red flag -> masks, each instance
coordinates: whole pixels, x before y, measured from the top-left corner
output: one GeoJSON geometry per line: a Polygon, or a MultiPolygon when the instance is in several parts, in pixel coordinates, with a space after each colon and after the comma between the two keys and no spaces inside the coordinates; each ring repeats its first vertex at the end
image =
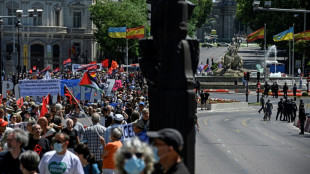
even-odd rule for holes
{"type": "Polygon", "coordinates": [[[111,66],[112,70],[116,69],[118,65],[116,61],[112,60],[111,66]]]}
{"type": "Polygon", "coordinates": [[[45,114],[48,113],[47,104],[47,102],[45,97],[43,97],[43,102],[42,107],[40,113],[40,117],[44,117],[45,114]]]}
{"type": "Polygon", "coordinates": [[[40,73],[39,71],[39,74],[44,72],[50,69],[50,66],[46,67],[48,68],[44,68],[40,73]]]}
{"type": "Polygon", "coordinates": [[[59,67],[58,66],[57,68],[52,71],[55,73],[60,71],[59,67]]]}
{"type": "Polygon", "coordinates": [[[45,96],[46,103],[47,105],[51,105],[52,103],[51,94],[47,94],[46,98],[45,96]]]}
{"type": "Polygon", "coordinates": [[[87,70],[96,70],[97,69],[97,65],[95,63],[94,65],[87,68],[87,70]]]}
{"type": "Polygon", "coordinates": [[[71,63],[71,58],[64,60],[63,63],[65,65],[71,63]]]}
{"type": "Polygon", "coordinates": [[[109,65],[109,59],[104,59],[106,60],[101,61],[102,65],[103,66],[107,68],[109,65]]]}
{"type": "Polygon", "coordinates": [[[90,62],[89,64],[96,64],[96,61],[92,61],[94,62],[90,62]]]}
{"type": "Polygon", "coordinates": [[[32,74],[33,72],[32,68],[31,70],[30,68],[29,73],[32,74]]]}
{"type": "Polygon", "coordinates": [[[79,105],[78,102],[79,102],[71,93],[70,89],[66,86],[64,86],[64,93],[67,99],[70,103],[72,106],[72,104],[76,104],[79,105]]]}
{"type": "Polygon", "coordinates": [[[37,70],[37,67],[35,66],[33,66],[32,70],[35,71],[37,70]]]}
{"type": "Polygon", "coordinates": [[[16,102],[16,103],[18,106],[18,108],[21,108],[23,105],[23,97],[19,98],[16,102]]]}

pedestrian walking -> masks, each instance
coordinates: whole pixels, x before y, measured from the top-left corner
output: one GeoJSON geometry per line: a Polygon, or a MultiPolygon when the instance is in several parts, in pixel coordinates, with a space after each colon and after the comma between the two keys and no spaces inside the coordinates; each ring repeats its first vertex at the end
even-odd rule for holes
{"type": "Polygon", "coordinates": [[[278,98],[279,87],[276,81],[275,86],[275,98],[278,98]]]}
{"type": "Polygon", "coordinates": [[[283,87],[283,90],[284,98],[287,97],[287,93],[288,89],[287,83],[285,83],[283,87]]]}
{"type": "Polygon", "coordinates": [[[277,121],[279,114],[280,116],[279,120],[282,120],[283,110],[283,100],[282,97],[278,103],[277,113],[276,117],[276,121],[277,121]]]}
{"type": "Polygon", "coordinates": [[[305,110],[303,100],[300,100],[299,111],[300,128],[301,132],[298,134],[303,135],[304,135],[304,124],[306,120],[305,110]]]}
{"type": "Polygon", "coordinates": [[[272,95],[274,99],[275,97],[275,83],[274,81],[271,87],[272,95]]]}
{"type": "Polygon", "coordinates": [[[265,106],[264,95],[262,95],[260,99],[261,108],[260,109],[258,112],[260,113],[261,111],[262,109],[265,114],[265,108],[264,110],[265,106]]]}
{"type": "Polygon", "coordinates": [[[266,98],[268,98],[268,94],[270,89],[270,84],[269,86],[268,82],[265,82],[264,89],[264,94],[266,98]]]}
{"type": "Polygon", "coordinates": [[[269,122],[270,121],[272,113],[273,106],[271,102],[270,103],[270,99],[268,99],[268,101],[266,103],[266,110],[265,114],[264,121],[267,121],[267,118],[269,122]]]}

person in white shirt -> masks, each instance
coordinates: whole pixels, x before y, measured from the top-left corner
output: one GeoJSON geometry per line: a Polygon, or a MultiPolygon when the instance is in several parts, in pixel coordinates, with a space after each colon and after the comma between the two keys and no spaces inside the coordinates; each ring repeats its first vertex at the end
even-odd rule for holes
{"type": "Polygon", "coordinates": [[[54,137],[52,142],[55,150],[45,153],[41,160],[39,165],[39,169],[40,173],[49,174],[57,173],[66,174],[84,174],[84,171],[81,163],[78,157],[67,149],[67,147],[69,144],[69,137],[66,133],[61,132],[57,133],[56,133],[55,137],[54,137]]]}

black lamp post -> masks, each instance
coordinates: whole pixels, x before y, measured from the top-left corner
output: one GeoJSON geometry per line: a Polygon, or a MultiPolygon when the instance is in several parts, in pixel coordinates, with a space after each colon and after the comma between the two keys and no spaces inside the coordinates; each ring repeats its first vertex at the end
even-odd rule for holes
{"type": "Polygon", "coordinates": [[[4,23],[2,18],[0,18],[0,93],[2,93],[2,74],[3,70],[2,66],[3,68],[2,63],[2,36],[1,29],[2,31],[2,26],[4,23]]]}
{"type": "Polygon", "coordinates": [[[20,33],[20,29],[22,26],[21,22],[19,21],[21,20],[18,20],[15,26],[16,27],[18,28],[18,60],[17,71],[18,69],[17,81],[18,83],[20,71],[21,70],[20,63],[20,36],[19,38],[20,33]]]}

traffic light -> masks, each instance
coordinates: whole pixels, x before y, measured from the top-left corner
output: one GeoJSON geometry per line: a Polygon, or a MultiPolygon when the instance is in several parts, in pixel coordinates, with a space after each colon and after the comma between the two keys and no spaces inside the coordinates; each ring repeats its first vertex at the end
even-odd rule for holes
{"type": "Polygon", "coordinates": [[[244,80],[248,80],[247,77],[247,72],[244,72],[244,80]]]}
{"type": "Polygon", "coordinates": [[[260,72],[257,72],[257,79],[259,82],[260,78],[260,72]]]}
{"type": "Polygon", "coordinates": [[[244,79],[246,80],[250,80],[250,73],[248,72],[244,72],[244,79]]]}

